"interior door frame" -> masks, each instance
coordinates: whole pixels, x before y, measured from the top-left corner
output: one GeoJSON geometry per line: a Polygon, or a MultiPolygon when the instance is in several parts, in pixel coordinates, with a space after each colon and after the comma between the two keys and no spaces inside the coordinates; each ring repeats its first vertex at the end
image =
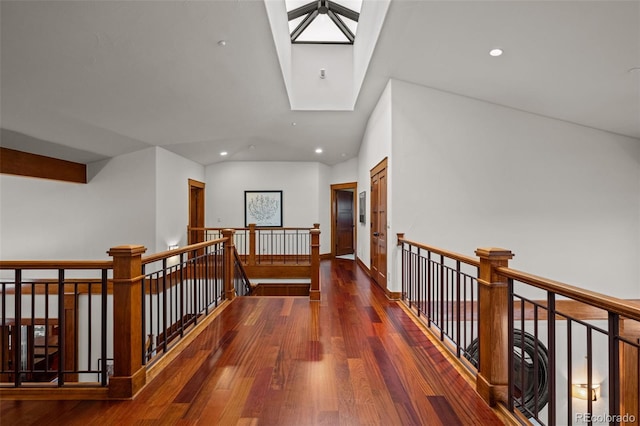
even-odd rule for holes
{"type": "Polygon", "coordinates": [[[331,258],[335,258],[335,246],[337,239],[337,228],[336,224],[337,220],[337,191],[344,190],[352,189],[354,193],[353,204],[354,242],[354,259],[357,254],[357,234],[356,217],[357,211],[356,206],[357,182],[347,182],[349,183],[333,184],[331,186],[331,253],[330,251],[331,258]]]}
{"type": "MultiPolygon", "coordinates": [[[[188,179],[189,197],[189,210],[188,227],[205,227],[205,183],[192,179],[188,179]],[[194,213],[197,221],[197,223],[193,223],[194,213]]],[[[204,232],[201,239],[194,231],[189,230],[187,237],[188,241],[188,244],[204,241],[204,232]]]]}
{"type": "MultiPolygon", "coordinates": [[[[371,225],[369,234],[370,252],[370,274],[374,281],[382,288],[387,291],[388,263],[388,251],[389,237],[387,233],[388,217],[388,157],[385,157],[375,166],[370,171],[370,216],[369,221],[371,225]],[[382,226],[385,234],[386,248],[385,246],[384,282],[380,283],[377,275],[379,268],[374,268],[374,241],[374,229],[373,204],[379,200],[374,200],[373,187],[373,177],[385,170],[385,197],[384,209],[386,220],[382,226]]],[[[376,259],[376,266],[381,266],[377,264],[380,259],[376,259]]]]}

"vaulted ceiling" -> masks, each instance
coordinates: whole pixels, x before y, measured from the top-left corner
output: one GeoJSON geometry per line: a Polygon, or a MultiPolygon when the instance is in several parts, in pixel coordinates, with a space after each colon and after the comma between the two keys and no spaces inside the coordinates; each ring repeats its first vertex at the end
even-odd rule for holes
{"type": "MultiPolygon", "coordinates": [[[[368,117],[390,77],[522,110],[640,139],[640,1],[428,1],[392,0],[357,101],[353,111],[291,111],[264,0],[159,1],[2,1],[0,8],[0,114],[1,145],[85,163],[158,145],[204,165],[222,161],[278,160],[283,161],[318,161],[332,165],[357,155],[368,117]],[[496,58],[487,55],[492,47],[501,47],[505,54],[496,58]],[[322,155],[313,151],[321,146],[322,155]]],[[[327,78],[332,78],[328,63],[327,78]]]]}

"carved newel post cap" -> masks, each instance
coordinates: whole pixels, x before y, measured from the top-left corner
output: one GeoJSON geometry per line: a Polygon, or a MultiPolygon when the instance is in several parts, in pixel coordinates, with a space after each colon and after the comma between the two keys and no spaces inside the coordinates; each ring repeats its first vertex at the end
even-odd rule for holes
{"type": "Polygon", "coordinates": [[[141,255],[147,251],[146,247],[139,245],[120,245],[122,246],[117,246],[110,249],[107,253],[111,256],[129,256],[141,255]]]}
{"type": "Polygon", "coordinates": [[[476,255],[481,258],[493,260],[510,260],[516,255],[509,250],[501,248],[490,247],[488,248],[478,248],[475,252],[476,255]]]}

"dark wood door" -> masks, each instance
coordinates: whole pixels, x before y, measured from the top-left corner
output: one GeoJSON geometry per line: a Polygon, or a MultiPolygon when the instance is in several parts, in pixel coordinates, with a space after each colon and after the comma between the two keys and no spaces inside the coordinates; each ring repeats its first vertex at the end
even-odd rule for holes
{"type": "Polygon", "coordinates": [[[386,176],[387,168],[387,160],[386,158],[371,170],[371,273],[372,277],[382,288],[386,289],[387,261],[387,237],[386,233],[387,227],[387,180],[386,176]]]}
{"type": "Polygon", "coordinates": [[[339,256],[354,253],[354,191],[337,190],[336,193],[336,243],[335,254],[339,256]]]}

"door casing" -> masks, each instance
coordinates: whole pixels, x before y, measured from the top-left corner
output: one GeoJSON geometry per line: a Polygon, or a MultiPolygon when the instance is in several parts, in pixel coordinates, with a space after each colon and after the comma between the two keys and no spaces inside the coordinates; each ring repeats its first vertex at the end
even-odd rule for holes
{"type": "MultiPolygon", "coordinates": [[[[205,183],[190,179],[188,180],[189,192],[189,228],[205,228],[205,183]]],[[[188,244],[192,244],[204,241],[204,231],[190,231],[188,237],[188,244]]]]}
{"type": "Polygon", "coordinates": [[[353,248],[354,254],[357,253],[357,227],[355,227],[356,220],[355,195],[357,191],[357,182],[347,182],[349,183],[333,184],[331,186],[331,257],[336,257],[337,229],[337,191],[353,190],[354,194],[353,217],[354,228],[353,226],[353,248]]]}
{"type": "Polygon", "coordinates": [[[386,290],[387,288],[387,179],[387,170],[388,162],[386,157],[370,171],[371,185],[371,203],[370,218],[371,222],[370,241],[370,270],[372,279],[381,287],[386,290]]]}

